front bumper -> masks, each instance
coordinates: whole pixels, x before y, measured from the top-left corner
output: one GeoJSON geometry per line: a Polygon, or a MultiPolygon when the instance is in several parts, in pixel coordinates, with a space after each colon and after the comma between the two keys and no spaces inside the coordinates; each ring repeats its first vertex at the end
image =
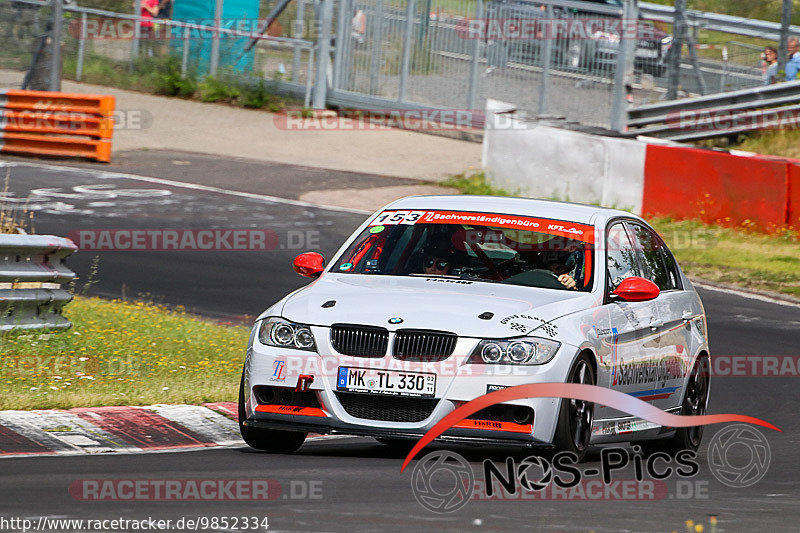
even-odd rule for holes
{"type": "MultiPolygon", "coordinates": [[[[500,366],[463,364],[467,356],[454,355],[439,363],[426,363],[399,361],[390,356],[375,359],[311,353],[280,349],[264,345],[254,340],[245,364],[245,409],[247,417],[243,424],[247,426],[328,434],[342,434],[392,438],[418,439],[459,405],[484,395],[488,390],[536,382],[563,382],[578,349],[563,343],[552,362],[540,366],[500,366]],[[431,407],[414,421],[380,420],[364,416],[360,409],[354,416],[354,410],[343,403],[342,394],[367,400],[377,395],[369,393],[344,393],[337,389],[338,366],[383,368],[413,372],[433,372],[437,374],[436,391],[433,398],[425,400],[431,407]],[[296,388],[300,376],[314,376],[309,391],[315,395],[317,407],[280,408],[259,403],[253,388],[259,386],[296,388]],[[278,366],[283,369],[276,374],[278,366]]],[[[551,446],[554,434],[561,400],[552,398],[519,399],[502,405],[529,407],[533,412],[532,424],[501,423],[497,424],[465,421],[446,431],[438,440],[478,444],[511,444],[527,446],[551,446]]],[[[469,354],[478,343],[477,339],[459,338],[454,354],[469,354]]],[[[320,353],[333,354],[333,350],[319,339],[327,339],[327,328],[314,331],[320,353]]]]}

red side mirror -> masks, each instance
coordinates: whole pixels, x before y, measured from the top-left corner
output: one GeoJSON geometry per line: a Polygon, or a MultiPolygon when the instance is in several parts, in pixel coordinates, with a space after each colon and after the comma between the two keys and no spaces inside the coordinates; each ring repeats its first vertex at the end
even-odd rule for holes
{"type": "Polygon", "coordinates": [[[312,278],[320,275],[324,269],[325,263],[323,256],[315,252],[307,252],[297,256],[293,262],[293,269],[299,274],[303,276],[312,278]]]}
{"type": "Polygon", "coordinates": [[[658,286],[651,281],[643,278],[634,276],[624,279],[612,293],[625,301],[633,302],[646,301],[652,300],[658,297],[660,293],[658,286]]]}

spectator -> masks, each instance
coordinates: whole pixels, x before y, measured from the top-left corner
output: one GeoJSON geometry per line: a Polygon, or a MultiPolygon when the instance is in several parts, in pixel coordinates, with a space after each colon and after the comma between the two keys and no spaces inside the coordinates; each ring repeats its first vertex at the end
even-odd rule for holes
{"type": "Polygon", "coordinates": [[[140,15],[144,20],[140,20],[140,44],[143,44],[142,49],[148,57],[154,56],[154,44],[153,40],[157,37],[154,26],[153,19],[159,16],[160,8],[159,0],[141,0],[141,10],[140,15]]]}
{"type": "Polygon", "coordinates": [[[800,54],[797,37],[792,36],[788,40],[788,47],[789,57],[785,68],[786,74],[786,81],[792,81],[797,79],[798,72],[800,71],[800,54]]]}
{"type": "Polygon", "coordinates": [[[766,47],[762,57],[763,62],[762,67],[763,79],[764,85],[769,85],[775,83],[777,80],[778,71],[777,50],[773,47],[766,47]]]}

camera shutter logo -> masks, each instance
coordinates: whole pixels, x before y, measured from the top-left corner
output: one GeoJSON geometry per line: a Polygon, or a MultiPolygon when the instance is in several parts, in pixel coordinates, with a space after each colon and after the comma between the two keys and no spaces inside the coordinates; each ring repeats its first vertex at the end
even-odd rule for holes
{"type": "Polygon", "coordinates": [[[717,432],[709,443],[708,454],[708,462],[709,468],[718,481],[732,488],[742,488],[754,485],[765,476],[769,468],[771,457],[771,450],[766,438],[762,433],[751,426],[744,424],[734,424],[726,427],[717,432]],[[741,457],[745,461],[736,461],[741,457]]]}
{"type": "Polygon", "coordinates": [[[517,468],[517,474],[520,485],[529,491],[539,491],[543,490],[552,482],[553,476],[552,468],[550,462],[543,458],[538,456],[530,456],[521,461],[517,468]],[[535,480],[536,476],[532,475],[537,469],[541,470],[542,474],[535,480]]]}
{"type": "Polygon", "coordinates": [[[468,503],[473,494],[475,480],[474,473],[469,463],[461,455],[448,451],[435,451],[428,454],[418,461],[414,467],[411,478],[412,491],[417,501],[425,508],[433,512],[442,513],[449,513],[460,509],[468,503]]]}

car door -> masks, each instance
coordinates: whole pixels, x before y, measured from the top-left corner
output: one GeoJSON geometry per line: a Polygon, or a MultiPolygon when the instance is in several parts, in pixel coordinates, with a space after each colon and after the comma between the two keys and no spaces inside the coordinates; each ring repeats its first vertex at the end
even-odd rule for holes
{"type": "MultiPolygon", "coordinates": [[[[658,335],[654,333],[660,322],[657,305],[653,301],[639,302],[627,302],[613,297],[613,292],[621,281],[629,277],[642,275],[641,263],[628,228],[623,220],[618,220],[609,226],[606,237],[606,307],[608,311],[608,326],[598,330],[598,335],[607,349],[603,361],[607,383],[598,383],[619,391],[636,396],[641,396],[651,388],[647,378],[649,361],[659,354],[658,335]]],[[[628,415],[609,409],[603,409],[602,418],[622,417],[628,415]]]]}
{"type": "Polygon", "coordinates": [[[692,320],[698,314],[695,309],[695,298],[693,294],[683,290],[676,262],[663,241],[654,230],[639,222],[628,222],[642,269],[642,276],[654,282],[659,288],[660,294],[653,302],[656,306],[660,320],[654,332],[658,338],[658,359],[654,361],[655,367],[653,389],[647,392],[653,404],[663,409],[674,407],[680,404],[684,376],[688,373],[692,354],[692,320]]]}

